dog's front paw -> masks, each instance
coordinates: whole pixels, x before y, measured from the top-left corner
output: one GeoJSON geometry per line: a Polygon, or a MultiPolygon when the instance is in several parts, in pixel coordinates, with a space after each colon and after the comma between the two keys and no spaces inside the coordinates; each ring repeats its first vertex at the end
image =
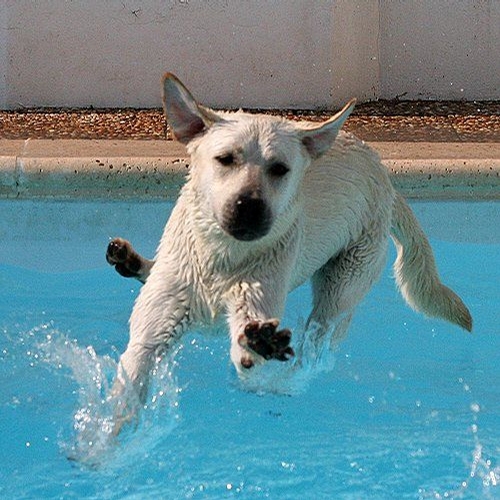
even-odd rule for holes
{"type": "MultiPolygon", "coordinates": [[[[263,322],[257,321],[251,321],[245,326],[244,333],[239,337],[238,342],[241,347],[257,354],[266,360],[275,359],[279,361],[287,361],[294,356],[294,350],[290,347],[291,333],[289,329],[277,330],[280,321],[274,319],[263,322]]],[[[254,365],[254,361],[251,356],[243,356],[241,360],[241,365],[245,368],[250,368],[254,365]]]]}
{"type": "Polygon", "coordinates": [[[125,277],[133,277],[137,278],[140,274],[142,263],[142,259],[133,248],[131,244],[128,241],[121,238],[114,238],[108,245],[106,253],[106,259],[109,264],[115,267],[116,271],[121,275],[125,277]]]}

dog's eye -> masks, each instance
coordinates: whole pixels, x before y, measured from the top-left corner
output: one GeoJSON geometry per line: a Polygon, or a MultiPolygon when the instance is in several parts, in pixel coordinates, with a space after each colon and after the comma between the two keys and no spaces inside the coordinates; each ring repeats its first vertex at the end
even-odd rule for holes
{"type": "Polygon", "coordinates": [[[220,155],[215,158],[221,165],[226,166],[230,166],[234,164],[235,162],[235,157],[233,153],[225,153],[227,154],[220,155]]]}
{"type": "Polygon", "coordinates": [[[282,177],[286,175],[289,171],[289,167],[285,164],[281,162],[273,162],[269,167],[268,172],[274,177],[282,177]]]}

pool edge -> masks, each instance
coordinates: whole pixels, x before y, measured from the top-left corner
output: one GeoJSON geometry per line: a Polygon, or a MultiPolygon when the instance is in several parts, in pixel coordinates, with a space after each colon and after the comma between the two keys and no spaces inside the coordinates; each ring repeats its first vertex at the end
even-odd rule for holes
{"type": "MultiPolygon", "coordinates": [[[[188,158],[183,146],[173,141],[146,140],[34,140],[10,140],[0,139],[0,198],[42,198],[65,199],[76,198],[149,199],[156,198],[174,200],[184,180],[188,165],[188,158]]],[[[500,199],[500,143],[395,142],[369,142],[370,146],[378,151],[391,176],[394,185],[405,197],[420,199],[500,199]]]]}

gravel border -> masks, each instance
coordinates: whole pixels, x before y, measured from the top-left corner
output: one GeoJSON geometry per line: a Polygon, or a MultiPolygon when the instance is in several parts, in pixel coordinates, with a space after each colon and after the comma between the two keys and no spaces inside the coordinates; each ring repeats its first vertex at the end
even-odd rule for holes
{"type": "MultiPolygon", "coordinates": [[[[345,129],[368,141],[443,142],[500,142],[500,101],[477,102],[381,101],[359,104],[346,124],[345,129]]],[[[93,139],[146,140],[171,139],[161,109],[51,109],[27,109],[11,111],[0,111],[0,139],[93,139]]],[[[321,121],[331,116],[333,111],[287,110],[256,110],[260,112],[283,116],[293,120],[321,121]]]]}

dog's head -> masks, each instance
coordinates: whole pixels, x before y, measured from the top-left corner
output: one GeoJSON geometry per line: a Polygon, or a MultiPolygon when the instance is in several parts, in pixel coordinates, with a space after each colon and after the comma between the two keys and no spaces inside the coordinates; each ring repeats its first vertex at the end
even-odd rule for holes
{"type": "Polygon", "coordinates": [[[175,138],[187,146],[192,159],[192,178],[203,197],[203,202],[223,231],[240,241],[253,241],[266,236],[283,213],[290,209],[297,197],[303,176],[311,161],[320,157],[330,149],[342,125],[354,107],[355,101],[351,101],[337,114],[329,120],[317,126],[294,123],[285,119],[264,115],[254,115],[241,112],[229,113],[217,113],[198,104],[187,89],[174,75],[167,73],[163,80],[163,100],[165,113],[175,138]]]}

